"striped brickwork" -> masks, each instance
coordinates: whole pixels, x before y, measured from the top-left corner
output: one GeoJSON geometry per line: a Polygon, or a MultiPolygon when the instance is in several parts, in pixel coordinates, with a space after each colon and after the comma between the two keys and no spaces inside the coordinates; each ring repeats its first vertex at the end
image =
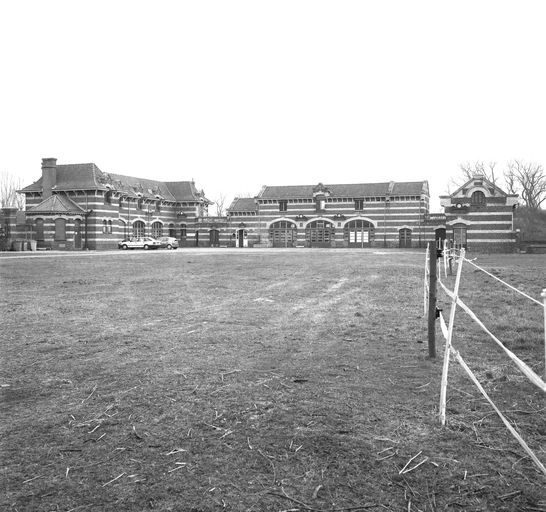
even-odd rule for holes
{"type": "Polygon", "coordinates": [[[204,193],[196,190],[193,182],[172,182],[166,183],[118,175],[102,173],[95,164],[80,164],[57,166],[55,159],[44,159],[42,163],[42,178],[22,191],[26,197],[26,214],[39,246],[54,249],[116,249],[119,241],[128,236],[134,235],[159,237],[170,236],[177,238],[181,246],[210,245],[209,231],[203,232],[198,220],[206,215],[207,206],[210,202],[204,198],[204,193]]]}
{"type": "Polygon", "coordinates": [[[450,196],[441,196],[441,203],[444,208],[445,214],[446,236],[457,244],[465,246],[468,251],[509,252],[514,251],[516,240],[516,234],[514,226],[514,210],[517,203],[517,196],[506,193],[492,183],[477,175],[450,196]]]}
{"type": "Polygon", "coordinates": [[[238,199],[230,208],[231,224],[242,223],[248,227],[249,238],[262,246],[293,247],[416,247],[424,234],[424,220],[429,208],[428,183],[424,182],[401,184],[392,183],[324,186],[324,192],[311,186],[293,187],[264,187],[258,196],[244,204],[238,199]],[[242,203],[252,214],[239,207],[242,203]],[[343,195],[337,195],[337,191],[344,191],[343,195]]]}

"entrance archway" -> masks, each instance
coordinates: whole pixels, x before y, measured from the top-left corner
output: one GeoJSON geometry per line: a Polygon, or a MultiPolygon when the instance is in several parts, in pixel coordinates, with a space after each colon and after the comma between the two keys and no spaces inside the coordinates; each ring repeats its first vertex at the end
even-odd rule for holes
{"type": "Polygon", "coordinates": [[[317,220],[309,223],[306,227],[305,233],[306,239],[306,245],[309,247],[331,247],[334,236],[335,229],[332,222],[325,220],[317,220]]]}
{"type": "Polygon", "coordinates": [[[295,223],[288,221],[276,221],[269,226],[269,237],[273,247],[294,247],[297,237],[297,229],[295,223]]]}
{"type": "Polygon", "coordinates": [[[141,237],[145,236],[145,225],[143,221],[138,220],[133,223],[133,236],[136,237],[141,237]]]}
{"type": "Polygon", "coordinates": [[[361,248],[370,246],[374,240],[375,236],[375,228],[371,222],[361,219],[356,219],[347,223],[344,228],[344,239],[348,246],[349,247],[356,247],[361,248]]]}

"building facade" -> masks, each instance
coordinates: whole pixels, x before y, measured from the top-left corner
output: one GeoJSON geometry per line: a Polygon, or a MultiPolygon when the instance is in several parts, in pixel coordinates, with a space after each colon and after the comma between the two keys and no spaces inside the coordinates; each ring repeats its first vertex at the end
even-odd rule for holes
{"type": "MultiPolygon", "coordinates": [[[[445,236],[458,247],[463,247],[471,251],[484,252],[514,252],[516,245],[516,232],[514,224],[514,212],[518,203],[518,196],[514,194],[508,194],[482,176],[476,175],[450,195],[440,196],[441,201],[445,214],[445,223],[434,229],[445,229],[445,236]]],[[[434,226],[434,219],[429,223],[434,226]]]]}
{"type": "Polygon", "coordinates": [[[42,177],[20,191],[26,195],[26,219],[27,229],[40,248],[75,250],[86,249],[111,249],[117,247],[117,242],[129,236],[175,236],[183,246],[208,246],[217,243],[216,232],[207,225],[200,225],[199,221],[205,216],[210,202],[192,181],[164,182],[102,172],[94,163],[82,164],[58,165],[55,158],[43,158],[42,163],[42,177]]]}
{"type": "Polygon", "coordinates": [[[61,165],[53,158],[43,158],[42,177],[20,191],[26,195],[26,212],[5,208],[0,211],[0,248],[10,249],[10,240],[32,240],[38,248],[68,250],[95,249],[115,249],[120,240],[129,236],[176,237],[181,247],[287,247],[360,248],[370,247],[405,248],[425,247],[428,242],[441,243],[446,238],[456,245],[475,251],[510,252],[516,249],[517,233],[514,227],[514,210],[517,204],[517,195],[508,194],[481,176],[475,176],[452,194],[440,197],[445,213],[430,213],[428,181],[288,186],[264,186],[254,198],[235,198],[224,216],[208,216],[208,207],[211,203],[192,181],[165,182],[103,172],[94,163],[61,165]]]}
{"type": "Polygon", "coordinates": [[[401,247],[405,248],[416,247],[424,243],[424,221],[429,209],[429,196],[428,181],[414,182],[391,182],[368,184],[354,184],[286,186],[264,186],[255,199],[236,199],[228,211],[232,226],[240,226],[238,237],[247,237],[247,243],[265,247],[401,247]]]}

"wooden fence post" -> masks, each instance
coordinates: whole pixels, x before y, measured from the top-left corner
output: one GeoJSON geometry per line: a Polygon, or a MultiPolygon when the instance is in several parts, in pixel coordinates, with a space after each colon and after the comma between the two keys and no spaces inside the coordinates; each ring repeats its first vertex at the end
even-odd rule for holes
{"type": "Polygon", "coordinates": [[[544,365],[545,363],[544,372],[544,377],[546,380],[546,288],[542,290],[541,296],[544,300],[544,333],[545,341],[544,339],[545,345],[545,356],[544,365]]]}
{"type": "Polygon", "coordinates": [[[436,358],[436,314],[437,292],[437,250],[429,244],[430,255],[429,256],[429,283],[428,290],[429,288],[428,297],[428,349],[430,358],[436,358]]]}
{"type": "Polygon", "coordinates": [[[443,366],[441,383],[439,412],[441,425],[444,426],[446,421],[446,407],[447,383],[449,364],[449,359],[451,348],[456,310],[463,263],[465,255],[464,247],[460,252],[458,260],[458,265],[450,313],[447,339],[445,343],[443,366]]]}

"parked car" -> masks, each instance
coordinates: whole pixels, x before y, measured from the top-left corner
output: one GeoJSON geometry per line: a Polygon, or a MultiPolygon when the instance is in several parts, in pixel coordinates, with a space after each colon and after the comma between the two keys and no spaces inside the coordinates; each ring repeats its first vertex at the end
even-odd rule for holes
{"type": "Polygon", "coordinates": [[[172,237],[162,237],[158,239],[161,243],[161,248],[173,249],[177,249],[179,246],[178,240],[176,238],[172,237]]]}
{"type": "Polygon", "coordinates": [[[123,250],[132,249],[142,249],[146,250],[151,249],[156,249],[160,247],[161,243],[160,241],[150,237],[130,237],[118,242],[118,248],[123,250]]]}

